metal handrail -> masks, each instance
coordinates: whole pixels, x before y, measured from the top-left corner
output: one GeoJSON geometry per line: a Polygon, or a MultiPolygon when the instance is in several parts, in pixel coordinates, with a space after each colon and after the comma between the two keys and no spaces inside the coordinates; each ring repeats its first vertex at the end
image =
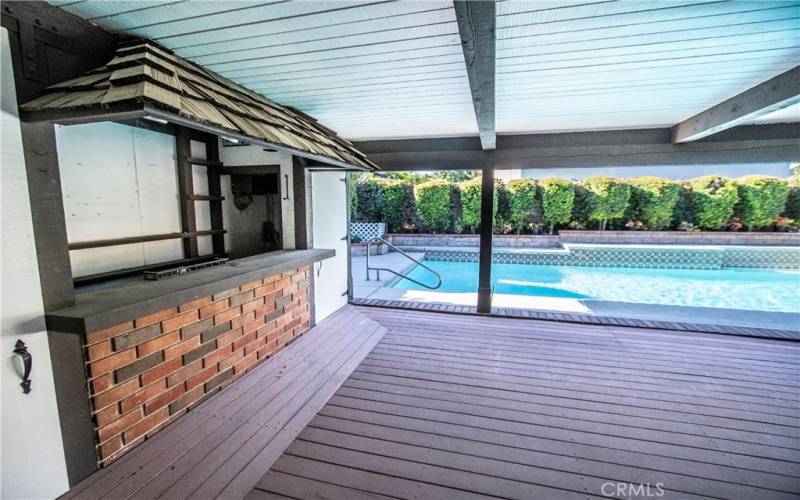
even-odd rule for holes
{"type": "Polygon", "coordinates": [[[428,266],[417,260],[384,239],[379,237],[374,237],[367,241],[366,252],[366,280],[370,282],[370,271],[374,269],[377,273],[376,277],[380,282],[380,271],[384,271],[389,272],[395,275],[408,280],[418,285],[431,290],[438,289],[442,284],[442,278],[438,273],[428,266]],[[380,242],[385,244],[423,268],[432,273],[437,278],[437,285],[431,286],[416,280],[404,274],[400,273],[388,268],[370,267],[370,250],[372,243],[380,242]]]}

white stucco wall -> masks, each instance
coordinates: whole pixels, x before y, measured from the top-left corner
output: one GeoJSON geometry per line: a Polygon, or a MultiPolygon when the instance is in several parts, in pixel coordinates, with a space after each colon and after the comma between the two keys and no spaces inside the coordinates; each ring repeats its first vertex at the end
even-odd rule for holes
{"type": "Polygon", "coordinates": [[[0,119],[2,134],[0,185],[1,200],[0,231],[2,243],[0,250],[0,321],[2,330],[0,346],[0,395],[2,402],[0,414],[0,438],[2,453],[0,457],[0,499],[32,499],[53,498],[68,490],[67,473],[60,429],[49,349],[46,334],[28,190],[12,71],[7,31],[4,27],[0,35],[0,48],[2,112],[0,119]],[[26,395],[21,390],[12,352],[18,338],[24,341],[33,357],[32,392],[26,395]]]}
{"type": "Polygon", "coordinates": [[[315,304],[315,321],[320,321],[347,303],[347,241],[341,238],[347,234],[347,198],[346,185],[342,181],[346,174],[333,172],[319,172],[311,174],[313,226],[313,248],[335,249],[336,257],[315,264],[312,269],[315,274],[314,292],[315,304]]]}

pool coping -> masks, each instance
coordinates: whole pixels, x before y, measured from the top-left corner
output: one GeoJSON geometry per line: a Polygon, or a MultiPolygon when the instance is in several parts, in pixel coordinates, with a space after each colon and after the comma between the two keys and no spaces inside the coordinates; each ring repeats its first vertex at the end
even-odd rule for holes
{"type": "Polygon", "coordinates": [[[354,298],[349,302],[361,306],[419,310],[428,312],[457,313],[473,315],[490,316],[573,323],[653,329],[705,333],[796,342],[800,342],[800,331],[709,324],[703,323],[673,322],[657,320],[647,320],[585,314],[551,312],[526,309],[492,307],[491,314],[478,313],[476,306],[468,306],[438,303],[430,303],[364,298],[354,298]]]}

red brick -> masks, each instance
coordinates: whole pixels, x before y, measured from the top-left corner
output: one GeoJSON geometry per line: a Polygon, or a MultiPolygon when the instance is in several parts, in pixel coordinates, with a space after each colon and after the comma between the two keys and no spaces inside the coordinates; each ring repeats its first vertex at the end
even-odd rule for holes
{"type": "Polygon", "coordinates": [[[168,388],[182,383],[192,376],[200,372],[203,368],[203,364],[202,360],[198,360],[176,371],[167,377],[167,382],[168,388]]]}
{"type": "Polygon", "coordinates": [[[254,332],[264,325],[264,317],[259,317],[243,325],[242,330],[243,334],[246,335],[250,333],[254,332]]]}
{"type": "Polygon", "coordinates": [[[290,312],[300,308],[300,302],[299,300],[295,300],[285,306],[284,307],[284,313],[290,313],[290,312]]]}
{"type": "Polygon", "coordinates": [[[91,394],[97,394],[109,389],[113,384],[113,376],[109,373],[96,378],[91,381],[91,394]]]}
{"type": "Polygon", "coordinates": [[[233,342],[233,351],[237,351],[243,348],[247,344],[257,339],[257,333],[254,329],[253,331],[245,335],[233,342]]]}
{"type": "Polygon", "coordinates": [[[241,360],[244,356],[244,351],[237,351],[232,355],[220,361],[219,368],[221,372],[232,366],[236,364],[237,361],[241,360]]]}
{"type": "Polygon", "coordinates": [[[230,355],[231,351],[230,344],[218,349],[207,355],[203,359],[203,363],[204,369],[215,365],[223,359],[230,355]]]}
{"type": "Polygon", "coordinates": [[[166,348],[164,351],[165,362],[175,358],[178,358],[184,354],[199,346],[201,342],[198,335],[187,340],[166,348]]]}
{"type": "Polygon", "coordinates": [[[124,442],[127,444],[139,437],[144,435],[160,425],[165,420],[169,417],[167,408],[163,408],[150,415],[142,420],[124,433],[124,442]]]}
{"type": "Polygon", "coordinates": [[[245,357],[240,361],[234,364],[234,369],[235,373],[240,373],[247,370],[249,368],[258,363],[258,357],[256,352],[253,353],[245,357]]]}
{"type": "Polygon", "coordinates": [[[182,367],[182,361],[180,357],[175,358],[170,360],[141,374],[142,385],[148,385],[158,380],[165,378],[182,367]]]}
{"type": "Polygon", "coordinates": [[[232,306],[240,305],[254,298],[255,294],[253,290],[249,290],[230,297],[230,302],[232,306]]]}
{"type": "Polygon", "coordinates": [[[201,385],[218,373],[217,365],[206,368],[197,374],[187,379],[186,384],[186,389],[190,390],[199,385],[201,385]]]}
{"type": "Polygon", "coordinates": [[[122,448],[122,441],[121,436],[115,436],[115,437],[99,446],[99,454],[102,459],[108,458],[122,448]]]}
{"type": "Polygon", "coordinates": [[[108,406],[109,404],[117,402],[131,395],[139,389],[139,381],[135,378],[119,384],[100,394],[94,396],[95,409],[98,410],[108,406]]]}
{"type": "Polygon", "coordinates": [[[201,385],[190,391],[185,392],[185,394],[181,396],[175,401],[169,404],[169,414],[175,414],[181,412],[195,402],[203,398],[205,394],[203,385],[201,385]]]}
{"type": "Polygon", "coordinates": [[[256,341],[246,345],[244,349],[244,354],[247,355],[252,354],[250,353],[255,352],[262,347],[267,343],[267,338],[258,338],[256,341]]]}
{"type": "Polygon", "coordinates": [[[283,290],[281,289],[277,289],[276,291],[269,293],[264,296],[265,304],[274,304],[275,301],[279,298],[283,296],[283,290]]]}
{"type": "Polygon", "coordinates": [[[135,327],[139,328],[153,324],[164,320],[176,315],[178,311],[176,307],[171,307],[143,317],[135,320],[135,327]]]}
{"type": "Polygon", "coordinates": [[[98,429],[98,437],[101,442],[106,440],[120,433],[140,421],[142,417],[141,408],[136,408],[135,410],[98,429]]]}
{"type": "Polygon", "coordinates": [[[181,305],[179,307],[179,311],[183,313],[189,311],[200,308],[207,305],[212,303],[212,299],[209,295],[205,297],[202,297],[181,305]]]}
{"type": "Polygon", "coordinates": [[[241,314],[241,306],[236,306],[214,316],[214,321],[215,325],[223,323],[230,321],[241,314]]]}
{"type": "Polygon", "coordinates": [[[280,275],[275,275],[268,278],[265,278],[263,281],[265,285],[272,283],[274,288],[274,283],[278,281],[280,281],[281,277],[280,275]]]}
{"type": "Polygon", "coordinates": [[[87,334],[87,344],[90,345],[110,338],[131,330],[135,327],[133,321],[129,321],[115,326],[93,332],[87,334]]]}
{"type": "Polygon", "coordinates": [[[156,397],[166,389],[166,380],[161,380],[148,386],[129,397],[121,401],[121,406],[123,414],[143,405],[147,401],[156,397]]]}
{"type": "Polygon", "coordinates": [[[240,291],[243,292],[249,291],[257,288],[262,285],[263,281],[264,280],[258,280],[240,286],[240,291]]]}
{"type": "Polygon", "coordinates": [[[287,288],[291,285],[291,281],[289,277],[285,277],[275,282],[274,285],[276,291],[285,288],[287,288]]]}
{"type": "Polygon", "coordinates": [[[295,284],[305,279],[306,278],[305,273],[298,272],[291,276],[290,281],[291,283],[295,284]]]}
{"type": "Polygon", "coordinates": [[[199,313],[201,319],[204,319],[208,317],[213,316],[221,312],[226,310],[230,307],[228,298],[227,299],[212,303],[206,306],[200,308],[199,313]]]}
{"type": "Polygon", "coordinates": [[[231,320],[231,328],[233,329],[238,328],[248,322],[253,321],[256,317],[255,311],[252,311],[245,314],[236,317],[231,320]]]}
{"type": "Polygon", "coordinates": [[[242,328],[238,328],[230,332],[220,336],[216,338],[217,346],[221,347],[231,343],[242,335],[242,328]]]}
{"type": "Polygon", "coordinates": [[[110,372],[127,364],[131,363],[136,360],[135,349],[128,349],[93,362],[89,366],[90,376],[93,378],[110,372]]]}
{"type": "Polygon", "coordinates": [[[271,301],[260,307],[254,311],[256,317],[262,317],[275,310],[275,306],[274,301],[271,301]]]}
{"type": "Polygon", "coordinates": [[[88,359],[92,361],[97,360],[101,358],[109,355],[113,352],[110,340],[104,340],[104,341],[88,346],[87,351],[88,359]]]}
{"type": "Polygon", "coordinates": [[[157,410],[164,407],[185,393],[185,388],[183,384],[181,384],[161,394],[151,401],[145,404],[145,414],[149,415],[153,413],[157,410]]]}
{"type": "Polygon", "coordinates": [[[262,297],[271,292],[274,291],[274,283],[270,283],[260,286],[255,289],[255,297],[262,297]]]}
{"type": "Polygon", "coordinates": [[[178,315],[163,321],[162,324],[162,330],[165,332],[170,332],[174,330],[177,330],[198,320],[199,318],[199,314],[197,310],[193,310],[178,315]]]}
{"type": "Polygon", "coordinates": [[[255,312],[255,311],[265,304],[265,300],[262,296],[262,298],[258,298],[252,301],[250,301],[242,305],[242,310],[243,314],[251,312],[255,312]]]}
{"type": "Polygon", "coordinates": [[[180,334],[177,330],[166,334],[144,343],[137,346],[137,354],[140,358],[165,349],[165,348],[175,344],[180,340],[180,334]]]}
{"type": "Polygon", "coordinates": [[[108,424],[120,416],[118,405],[112,405],[100,411],[95,414],[95,423],[97,427],[102,427],[108,424]]]}

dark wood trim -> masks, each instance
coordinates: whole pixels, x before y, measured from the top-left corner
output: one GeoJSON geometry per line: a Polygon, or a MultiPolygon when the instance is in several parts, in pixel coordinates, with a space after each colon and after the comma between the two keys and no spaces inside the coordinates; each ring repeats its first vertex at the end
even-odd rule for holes
{"type": "Polygon", "coordinates": [[[682,143],[694,141],[717,133],[771,112],[779,110],[800,102],[800,65],[766,81],[693,116],[676,125],[672,129],[672,141],[676,143],[682,143]]]}
{"type": "MultiPolygon", "coordinates": [[[[181,214],[181,229],[184,234],[191,234],[196,232],[197,228],[196,222],[195,203],[191,198],[194,194],[193,187],[193,165],[188,161],[191,156],[191,131],[185,127],[177,127],[176,146],[177,168],[181,214]]],[[[184,258],[190,259],[199,256],[197,236],[188,238],[183,240],[184,252],[184,258]]]]}
{"type": "Polygon", "coordinates": [[[278,174],[280,173],[280,165],[244,165],[242,166],[231,166],[223,167],[218,169],[221,175],[255,175],[278,174]]]}
{"type": "Polygon", "coordinates": [[[224,201],[226,197],[222,196],[198,195],[192,195],[188,197],[190,200],[199,201],[224,201]]]}
{"type": "Polygon", "coordinates": [[[173,239],[195,239],[200,236],[213,236],[226,233],[226,230],[208,230],[204,231],[197,231],[182,233],[170,233],[129,237],[73,243],[68,244],[69,250],[78,250],[139,243],[173,239]]]}
{"type": "MultiPolygon", "coordinates": [[[[223,214],[221,180],[220,168],[224,165],[220,160],[219,141],[219,137],[209,134],[206,138],[206,161],[209,193],[208,197],[210,212],[211,226],[214,233],[212,237],[213,254],[223,254],[226,252],[225,247],[223,214]]],[[[193,158],[188,161],[193,162],[193,158]]]]}
{"type": "Polygon", "coordinates": [[[479,274],[477,312],[482,313],[489,313],[491,309],[492,296],[491,277],[493,225],[494,211],[494,171],[491,167],[487,166],[482,169],[481,198],[481,214],[479,258],[479,274]]]}
{"type": "Polygon", "coordinates": [[[303,159],[293,155],[293,185],[294,229],[296,249],[306,249],[313,248],[313,218],[311,184],[311,175],[305,167],[305,163],[303,159]]]}
{"type": "MultiPolygon", "coordinates": [[[[189,158],[187,161],[192,164],[196,165],[216,167],[222,167],[225,165],[218,160],[213,159],[209,158],[207,159],[193,158],[189,158]]],[[[213,141],[210,139],[206,138],[205,142],[208,144],[213,141]]],[[[213,136],[215,140],[216,140],[216,136],[213,136]]],[[[217,153],[217,159],[219,156],[217,153]]],[[[217,149],[218,152],[218,146],[217,149]]]]}
{"type": "Polygon", "coordinates": [[[662,165],[730,164],[774,162],[800,162],[800,123],[740,126],[700,141],[683,144],[672,144],[670,128],[516,135],[498,135],[496,151],[483,151],[478,137],[364,141],[353,144],[384,170],[472,169],[486,165],[499,169],[583,167],[610,167],[662,165]]]}
{"type": "Polygon", "coordinates": [[[494,1],[478,1],[456,0],[453,2],[469,81],[482,149],[487,150],[495,150],[496,142],[495,109],[495,57],[496,5],[494,1]]]}

